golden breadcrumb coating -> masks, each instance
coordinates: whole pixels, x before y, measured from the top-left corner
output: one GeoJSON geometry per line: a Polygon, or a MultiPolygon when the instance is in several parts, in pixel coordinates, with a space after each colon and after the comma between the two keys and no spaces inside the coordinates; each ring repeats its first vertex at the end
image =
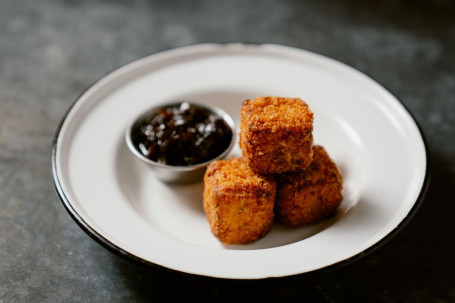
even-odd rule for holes
{"type": "Polygon", "coordinates": [[[340,171],[322,146],[313,146],[313,161],[305,171],[297,173],[286,173],[275,175],[277,186],[277,191],[275,205],[275,211],[276,219],[285,225],[290,226],[296,226],[310,224],[319,222],[335,213],[342,201],[343,178],[340,171]]]}
{"type": "Polygon", "coordinates": [[[306,103],[298,98],[293,98],[273,97],[267,96],[265,97],[258,97],[252,100],[246,100],[242,103],[239,140],[239,145],[248,164],[254,172],[265,174],[303,170],[312,162],[313,126],[313,114],[306,103]]]}
{"type": "Polygon", "coordinates": [[[208,167],[204,177],[203,207],[212,232],[219,240],[225,244],[244,244],[251,243],[263,237],[271,230],[274,216],[273,210],[276,191],[276,184],[272,176],[259,175],[253,172],[248,166],[242,157],[228,160],[219,160],[211,163],[208,167]]]}

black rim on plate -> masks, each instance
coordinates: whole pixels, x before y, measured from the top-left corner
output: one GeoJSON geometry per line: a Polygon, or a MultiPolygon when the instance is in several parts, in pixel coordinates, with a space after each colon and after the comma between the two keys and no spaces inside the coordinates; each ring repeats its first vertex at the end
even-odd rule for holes
{"type": "MultiPolygon", "coordinates": [[[[52,142],[51,153],[51,172],[54,186],[63,205],[72,218],[79,226],[83,230],[95,241],[116,255],[141,266],[148,266],[174,273],[178,273],[194,277],[222,279],[227,280],[264,280],[281,278],[282,279],[292,278],[305,276],[306,277],[329,273],[358,261],[371,254],[382,247],[403,230],[415,215],[422,204],[429,185],[431,160],[427,141],[421,127],[414,116],[400,98],[399,98],[375,79],[360,71],[359,72],[376,82],[380,86],[393,95],[396,100],[398,100],[405,110],[410,116],[417,127],[425,148],[426,164],[425,174],[423,183],[417,199],[408,213],[394,229],[373,245],[349,258],[327,266],[311,271],[287,276],[277,277],[269,277],[253,279],[246,279],[224,278],[208,276],[185,272],[163,266],[141,258],[125,250],[106,239],[101,235],[81,217],[73,207],[71,202],[66,195],[62,187],[59,175],[56,160],[57,152],[57,144],[61,130],[69,114],[84,94],[105,77],[110,74],[133,62],[140,60],[139,58],[126,63],[107,73],[89,86],[75,99],[61,120],[57,128],[52,142]]],[[[337,62],[339,61],[326,56],[322,56],[331,59],[337,62]]],[[[145,58],[153,55],[153,54],[142,57],[145,58]]],[[[313,52],[304,50],[311,53],[313,52]]],[[[347,66],[351,67],[344,63],[347,66]]]]}

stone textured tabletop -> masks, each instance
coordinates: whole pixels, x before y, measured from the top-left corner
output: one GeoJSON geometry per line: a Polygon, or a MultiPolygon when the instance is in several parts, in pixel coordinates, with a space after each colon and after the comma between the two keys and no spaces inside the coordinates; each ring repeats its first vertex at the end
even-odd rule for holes
{"type": "Polygon", "coordinates": [[[246,298],[317,301],[322,302],[358,301],[369,302],[455,302],[455,229],[453,225],[455,176],[455,9],[453,1],[381,1],[375,4],[354,0],[330,1],[326,0],[208,1],[142,1],[2,0],[0,4],[0,302],[160,302],[180,295],[224,301],[246,298]],[[181,275],[166,271],[142,268],[116,256],[99,245],[80,229],[63,207],[53,186],[50,165],[50,147],[59,122],[74,100],[92,83],[115,68],[140,57],[167,49],[205,42],[277,43],[307,49],[342,61],[368,74],[396,94],[408,108],[425,132],[431,154],[431,179],[426,197],[419,211],[404,231],[375,253],[351,265],[320,276],[254,281],[229,281],[181,275]]]}

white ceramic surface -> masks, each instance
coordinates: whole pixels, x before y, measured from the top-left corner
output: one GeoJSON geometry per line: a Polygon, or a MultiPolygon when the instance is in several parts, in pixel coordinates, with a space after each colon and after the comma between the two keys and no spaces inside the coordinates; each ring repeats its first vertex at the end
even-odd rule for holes
{"type": "MultiPolygon", "coordinates": [[[[101,79],[78,98],[63,120],[56,135],[52,155],[54,182],[64,204],[72,216],[91,236],[118,253],[181,272],[220,278],[251,279],[288,276],[316,271],[352,260],[379,244],[396,232],[415,210],[427,179],[427,156],[425,143],[416,123],[396,97],[370,78],[348,66],[326,57],[302,50],[278,45],[204,44],[167,51],[146,57],[124,66],[101,79]],[[267,236],[254,244],[241,246],[223,246],[211,233],[202,208],[203,183],[181,186],[164,184],[157,180],[149,168],[132,155],[125,144],[124,135],[128,122],[146,109],[158,103],[184,99],[218,106],[230,114],[238,125],[241,101],[261,95],[299,97],[306,101],[314,113],[314,143],[323,145],[342,171],[345,183],[344,199],[336,216],[320,224],[292,229],[275,224],[267,236]]],[[[237,145],[230,156],[241,155],[237,145]]]]}

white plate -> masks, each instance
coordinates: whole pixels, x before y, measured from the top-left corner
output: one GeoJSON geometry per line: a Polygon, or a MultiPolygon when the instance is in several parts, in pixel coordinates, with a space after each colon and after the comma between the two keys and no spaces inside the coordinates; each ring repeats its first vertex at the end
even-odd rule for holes
{"type": "MultiPolygon", "coordinates": [[[[53,182],[64,205],[76,222],[93,238],[113,251],[146,264],[154,264],[180,272],[220,278],[251,279],[287,276],[318,271],[350,262],[370,251],[399,230],[416,210],[428,182],[427,148],[422,135],[414,120],[396,97],[370,78],[348,66],[323,56],[299,49],[277,45],[203,44],[154,54],[121,67],[98,81],[77,99],[64,118],[56,133],[52,153],[53,182]],[[241,101],[261,95],[299,97],[306,101],[314,113],[314,143],[323,145],[342,171],[345,180],[344,199],[336,216],[320,224],[292,229],[288,229],[276,224],[267,236],[254,244],[241,246],[223,246],[211,233],[202,208],[203,182],[187,186],[169,186],[158,181],[149,169],[129,152],[124,141],[124,131],[131,119],[157,103],[184,99],[215,105],[229,112],[238,125],[241,101]]],[[[237,146],[231,155],[241,155],[237,146]]]]}

